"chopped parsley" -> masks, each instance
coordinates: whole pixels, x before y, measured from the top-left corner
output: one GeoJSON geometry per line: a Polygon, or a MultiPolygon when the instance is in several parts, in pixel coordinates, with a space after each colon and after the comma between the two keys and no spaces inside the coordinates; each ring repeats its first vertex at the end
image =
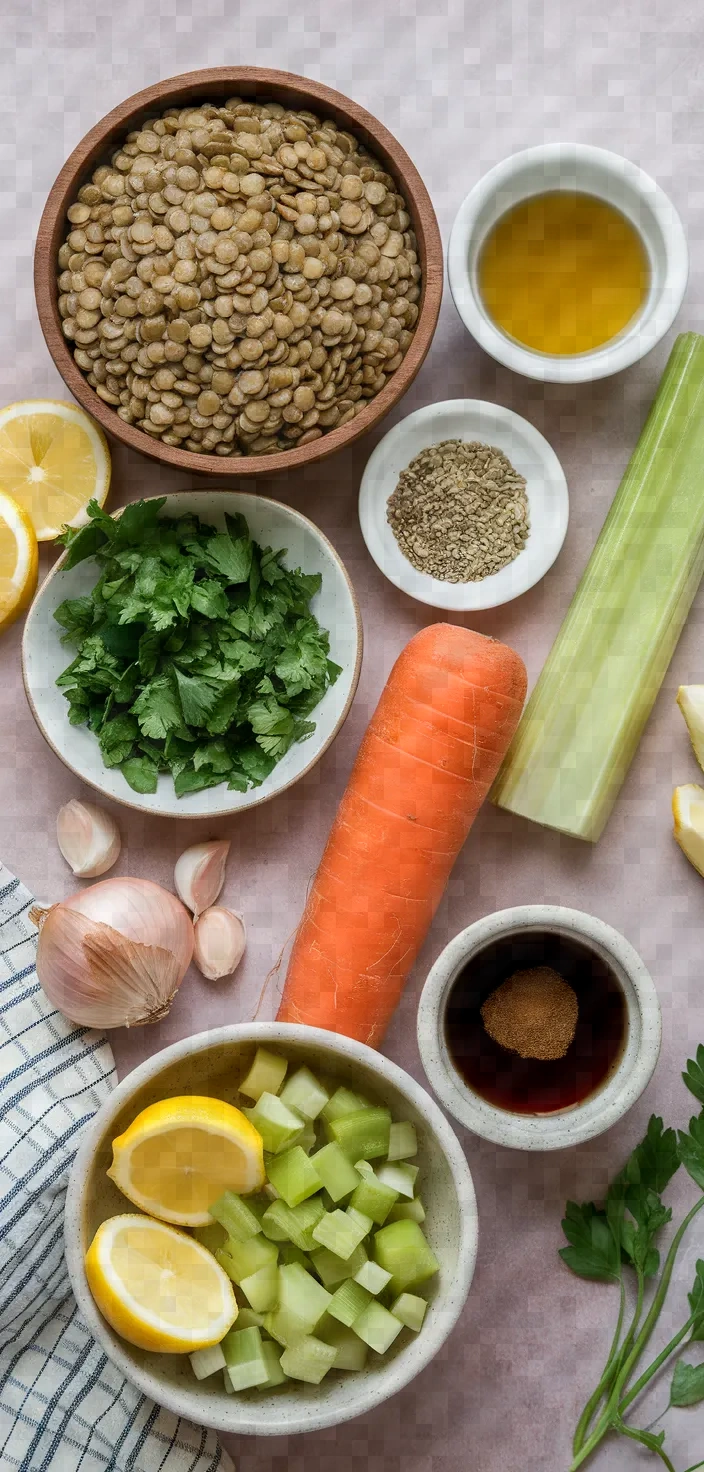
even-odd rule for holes
{"type": "Polygon", "coordinates": [[[119,767],[131,788],[140,793],[154,793],[160,772],[171,772],[178,796],[222,784],[242,792],[261,784],[293,744],[309,736],[316,727],[308,717],[341,670],[329,659],[329,637],[309,608],[322,579],[284,566],[285,549],[276,551],[253,542],[243,516],[226,516],[226,532],[205,524],[196,516],[159,517],[166,498],[132,503],[115,519],[91,501],[88,524],[77,530],[66,529],[60,539],[68,550],[66,569],[94,556],[102,571],[91,595],[64,600],[54,615],[77,654],[57,680],[68,701],[71,724],[88,726],[97,738],[106,768],[119,767]]]}

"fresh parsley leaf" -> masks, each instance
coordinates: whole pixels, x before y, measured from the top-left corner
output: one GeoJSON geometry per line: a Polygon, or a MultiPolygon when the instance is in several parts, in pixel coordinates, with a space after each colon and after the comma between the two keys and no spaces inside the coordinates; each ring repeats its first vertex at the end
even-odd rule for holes
{"type": "Polygon", "coordinates": [[[562,1227],[570,1245],[559,1250],[559,1255],[568,1267],[579,1276],[602,1281],[618,1281],[620,1274],[620,1248],[611,1230],[604,1212],[597,1210],[593,1203],[576,1204],[568,1201],[562,1227]]]}
{"type": "Polygon", "coordinates": [[[191,596],[191,602],[194,609],[208,618],[223,620],[227,618],[229,612],[229,608],[223,587],[218,581],[206,579],[194,585],[191,596]]]}
{"type": "Polygon", "coordinates": [[[127,659],[131,662],[138,658],[142,626],[137,624],[125,626],[119,624],[105,623],[101,629],[101,635],[104,645],[110,653],[120,659],[127,659]]]}
{"type": "Polygon", "coordinates": [[[62,638],[62,642],[74,641],[78,642],[92,630],[94,622],[94,607],[93,600],[89,597],[84,596],[76,598],[64,600],[54,612],[54,618],[66,631],[62,638]]]}
{"type": "Polygon", "coordinates": [[[233,762],[233,756],[227,749],[223,741],[219,740],[214,740],[197,747],[193,755],[193,763],[195,770],[199,771],[202,767],[208,767],[213,771],[224,775],[232,770],[233,762]]]}
{"type": "Polygon", "coordinates": [[[157,667],[159,652],[162,640],[158,632],[152,630],[147,630],[140,636],[138,648],[138,661],[141,673],[144,677],[149,678],[154,675],[157,667]]]}
{"type": "Polygon", "coordinates": [[[157,677],[144,687],[131,708],[138,719],[140,728],[144,735],[157,739],[163,739],[173,729],[181,727],[183,720],[177,697],[168,675],[162,675],[157,677]]]}
{"type": "Polygon", "coordinates": [[[206,548],[206,555],[209,565],[229,582],[237,584],[246,582],[249,577],[252,560],[252,544],[248,536],[234,539],[225,534],[217,534],[208,540],[206,548]]]}
{"type": "Polygon", "coordinates": [[[617,1180],[629,1185],[638,1185],[658,1194],[663,1192],[679,1167],[680,1161],[675,1130],[665,1129],[661,1118],[651,1115],[645,1137],[632,1153],[617,1180]]]}
{"type": "MultiPolygon", "coordinates": [[[[103,528],[94,522],[76,530],[66,527],[57,540],[68,549],[64,566],[66,570],[70,570],[82,561],[95,555],[105,546],[107,539],[103,528]]],[[[88,509],[90,513],[90,507],[96,503],[90,502],[88,509]]]]}
{"type": "Polygon", "coordinates": [[[691,1339],[696,1340],[704,1340],[704,1260],[699,1259],[696,1264],[696,1270],[694,1284],[692,1289],[688,1296],[691,1314],[696,1315],[696,1319],[691,1332],[691,1339]]]}
{"type": "Polygon", "coordinates": [[[246,776],[254,786],[261,785],[274,769],[276,763],[275,759],[270,756],[256,743],[251,743],[240,748],[237,753],[237,760],[246,776]]]}
{"type": "Polygon", "coordinates": [[[104,724],[100,732],[99,742],[105,765],[109,768],[121,765],[131,753],[135,741],[139,735],[138,722],[130,714],[120,714],[104,724]]]}
{"type": "Polygon", "coordinates": [[[679,1149],[681,1161],[688,1173],[700,1188],[704,1192],[704,1114],[691,1118],[688,1132],[678,1132],[679,1149]]]}
{"type": "Polygon", "coordinates": [[[116,540],[120,546],[138,546],[142,545],[148,533],[156,528],[160,511],[166,503],[166,498],[162,497],[130,503],[125,507],[120,516],[114,522],[116,529],[116,540]]]}
{"type": "Polygon", "coordinates": [[[699,1403],[704,1399],[704,1364],[695,1365],[679,1360],[676,1365],[672,1381],[670,1395],[670,1404],[675,1407],[689,1407],[699,1403]]]}
{"type": "Polygon", "coordinates": [[[219,692],[218,687],[197,676],[188,676],[175,667],[175,676],[185,723],[190,726],[200,727],[205,726],[207,718],[217,701],[219,692]]]}
{"type": "Polygon", "coordinates": [[[130,787],[138,793],[148,794],[157,792],[158,778],[158,766],[145,756],[131,757],[122,763],[121,770],[130,787]]]}
{"type": "Polygon", "coordinates": [[[704,1045],[700,1045],[697,1050],[696,1060],[688,1059],[686,1071],[681,1075],[687,1087],[704,1107],[704,1045]]]}
{"type": "Polygon", "coordinates": [[[220,784],[223,779],[221,775],[207,768],[196,771],[194,767],[191,765],[184,768],[174,779],[176,795],[181,796],[209,788],[220,784]]]}

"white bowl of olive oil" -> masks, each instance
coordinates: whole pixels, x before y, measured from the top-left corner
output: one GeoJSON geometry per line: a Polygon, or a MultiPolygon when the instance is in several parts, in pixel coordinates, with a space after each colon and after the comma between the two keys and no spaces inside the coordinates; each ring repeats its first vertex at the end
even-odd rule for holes
{"type": "Polygon", "coordinates": [[[609,376],[634,364],[657,344],[671,325],[681,305],[688,278],[688,253],[684,230],[674,206],[654,180],[634,164],[609,151],[583,144],[561,143],[534,147],[510,156],[487,173],[464,200],[453,225],[448,252],[448,273],[453,300],[467,329],[492,357],[522,375],[547,382],[584,382],[609,376]]]}

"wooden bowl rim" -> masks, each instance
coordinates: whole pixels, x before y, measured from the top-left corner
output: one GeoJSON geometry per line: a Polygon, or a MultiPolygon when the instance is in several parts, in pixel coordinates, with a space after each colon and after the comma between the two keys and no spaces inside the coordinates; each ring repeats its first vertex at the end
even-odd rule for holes
{"type": "Polygon", "coordinates": [[[443,249],[438,223],[428,191],[408,154],[386,127],[364,108],[341,93],[317,81],[275,69],[246,66],[202,69],[171,77],[133,94],[98,121],[71,152],[52,186],[39,223],[34,260],[34,286],[40,325],[53,362],[73,396],[111,436],[149,458],[195,474],[262,477],[322,460],[361,437],[390,411],[412,384],[430,348],[439,316],[443,287],[443,249]],[[350,423],[325,434],[308,445],[270,455],[216,456],[177,449],[121,420],[114,409],[103,402],[77,366],[61,329],[57,303],[56,254],[64,227],[66,206],[78,191],[77,177],[106,150],[141,112],[185,102],[191,97],[207,98],[232,87],[250,93],[296,93],[301,105],[320,104],[348,130],[357,130],[388,165],[404,193],[418,241],[423,274],[419,314],[407,355],[384,387],[350,423]]]}

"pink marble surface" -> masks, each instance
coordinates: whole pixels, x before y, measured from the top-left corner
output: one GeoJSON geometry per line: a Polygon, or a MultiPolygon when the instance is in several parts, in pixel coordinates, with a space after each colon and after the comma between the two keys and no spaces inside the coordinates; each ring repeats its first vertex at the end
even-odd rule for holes
{"type": "MultiPolygon", "coordinates": [[[[130,93],[162,76],[228,59],[289,68],[334,84],[371,109],[401,138],[427,182],[446,238],[456,207],[483,170],[519,146],[570,137],[614,148],[656,175],[682,213],[693,253],[690,286],[677,326],[702,330],[703,139],[702,13],[686,0],[529,0],[525,3],[436,0],[434,4],[330,0],[152,1],[146,20],[137,0],[6,0],[3,6],[0,325],[0,401],[61,391],[36,322],[31,285],[31,243],[46,192],[66,155],[97,117],[130,93]]],[[[547,901],[582,907],[620,928],[639,949],[660,988],[665,1039],[657,1075],[641,1102],[607,1137],[579,1149],[543,1156],[504,1151],[462,1135],[478,1193],[482,1241],[470,1302],[443,1353],[415,1384],[367,1419],[304,1438],[232,1442],[242,1472],[455,1472],[566,1472],[571,1429],[604,1360],[615,1308],[609,1288],[579,1283],[557,1261],[565,1197],[597,1196],[638,1138],[652,1109],[681,1126],[690,1112],[678,1071],[704,1033],[701,948],[704,885],[671,841],[670,799],[673,784],[698,778],[674,696],[678,683],[704,679],[704,597],[700,594],[614,816],[596,849],[486,808],[463,852],[385,1046],[390,1055],[421,1079],[414,1024],[416,1000],[427,970],[449,937],[476,917],[509,904],[547,901]]],[[[245,961],[232,983],[209,984],[189,973],[169,1018],[159,1027],[113,1038],[120,1073],[169,1041],[223,1021],[251,1018],[266,977],[293,930],[364,727],[395,657],[407,639],[433,615],[387,585],[366,554],[357,523],[356,498],[361,470],[379,435],[311,472],[260,483],[262,491],[293,503],[320,524],[346,561],[362,605],[367,649],[358,695],[343,733],[316,770],[284,797],[224,827],[233,844],[225,900],[246,912],[250,941],[245,961]]],[[[394,418],[434,399],[482,396],[518,410],[547,435],[565,467],[571,494],[571,524],[561,558],[542,584],[509,607],[470,621],[518,648],[534,681],[560,622],[637,437],[667,355],[668,342],[622,377],[576,390],[522,382],[481,354],[465,333],[447,296],[432,351],[416,384],[394,418]]],[[[60,899],[74,887],[53,840],[56,809],[81,788],[44,744],[25,703],[19,665],[20,628],[14,628],[0,644],[0,847],[3,861],[42,899],[60,899]]],[[[170,884],[175,857],[208,827],[148,819],[116,808],[125,842],[118,870],[170,884]]],[[[143,494],[184,488],[183,478],[115,447],[113,506],[143,494]]],[[[704,1410],[667,1415],[669,1451],[679,1472],[704,1455],[704,1410]]],[[[683,1321],[695,1258],[704,1255],[704,1228],[692,1229],[657,1344],[683,1321]]],[[[637,1472],[647,1454],[621,1440],[595,1458],[596,1472],[637,1472]]],[[[668,1394],[661,1384],[644,1404],[641,1425],[662,1411],[668,1394]]],[[[672,1194],[676,1204],[690,1201],[694,1190],[684,1180],[672,1194]]],[[[276,980],[263,1000],[262,1017],[276,1010],[276,980]]]]}

